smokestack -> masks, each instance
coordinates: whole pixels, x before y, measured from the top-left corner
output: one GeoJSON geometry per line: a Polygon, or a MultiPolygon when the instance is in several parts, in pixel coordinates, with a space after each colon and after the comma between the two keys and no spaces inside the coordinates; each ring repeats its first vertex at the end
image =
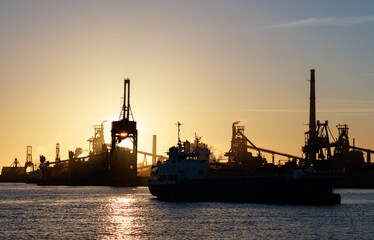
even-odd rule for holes
{"type": "Polygon", "coordinates": [[[315,141],[317,137],[316,128],[316,114],[315,93],[315,70],[311,68],[311,76],[310,83],[311,81],[310,94],[310,107],[309,132],[308,147],[307,154],[307,158],[311,163],[315,162],[316,158],[317,151],[316,147],[316,143],[315,141]]]}
{"type": "Polygon", "coordinates": [[[157,161],[156,163],[157,151],[157,139],[156,135],[153,135],[152,148],[152,165],[156,165],[157,161]]]}
{"type": "Polygon", "coordinates": [[[240,123],[237,121],[238,122],[234,122],[232,125],[232,136],[231,147],[232,151],[234,149],[234,145],[236,134],[236,124],[240,123]]]}
{"type": "Polygon", "coordinates": [[[315,96],[315,70],[313,69],[311,69],[311,76],[310,83],[311,81],[310,96],[310,111],[309,128],[310,138],[314,138],[315,137],[316,123],[316,115],[315,96]]]}

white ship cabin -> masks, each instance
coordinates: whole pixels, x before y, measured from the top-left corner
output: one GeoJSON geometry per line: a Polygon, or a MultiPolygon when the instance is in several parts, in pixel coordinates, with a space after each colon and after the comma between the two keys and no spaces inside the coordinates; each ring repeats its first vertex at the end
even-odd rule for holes
{"type": "Polygon", "coordinates": [[[170,147],[168,154],[170,158],[163,163],[158,163],[156,167],[153,167],[151,175],[151,181],[155,181],[159,183],[169,184],[173,184],[177,183],[181,180],[186,179],[201,179],[205,177],[206,173],[206,160],[198,160],[198,153],[194,152],[189,152],[182,149],[180,143],[177,147],[170,147]]]}

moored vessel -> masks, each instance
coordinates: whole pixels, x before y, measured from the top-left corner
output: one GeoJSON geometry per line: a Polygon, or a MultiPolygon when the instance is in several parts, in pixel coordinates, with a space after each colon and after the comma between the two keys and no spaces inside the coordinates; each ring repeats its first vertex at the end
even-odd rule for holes
{"type": "Polygon", "coordinates": [[[11,166],[9,167],[3,167],[1,173],[0,178],[0,182],[24,182],[26,177],[26,167],[21,167],[16,157],[15,159],[11,166]]]}
{"type": "MultiPolygon", "coordinates": [[[[343,172],[340,171],[317,171],[312,164],[307,168],[291,168],[276,166],[270,164],[262,163],[260,167],[253,167],[253,165],[239,166],[237,164],[225,163],[220,164],[207,162],[205,159],[199,159],[199,153],[190,151],[187,143],[182,144],[178,135],[178,145],[170,148],[168,153],[169,159],[152,167],[151,178],[149,182],[149,191],[160,200],[177,201],[201,200],[218,201],[243,201],[250,202],[283,203],[320,204],[340,204],[340,195],[334,193],[334,185],[343,172]]],[[[249,162],[257,161],[260,156],[252,157],[251,154],[247,160],[249,162]]]]}

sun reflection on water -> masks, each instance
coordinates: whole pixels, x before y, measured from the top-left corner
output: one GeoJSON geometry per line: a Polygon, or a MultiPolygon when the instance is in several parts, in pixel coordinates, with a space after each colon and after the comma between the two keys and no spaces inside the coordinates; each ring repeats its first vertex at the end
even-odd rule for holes
{"type": "Polygon", "coordinates": [[[105,235],[104,239],[129,239],[136,238],[138,230],[142,228],[136,220],[136,214],[138,210],[135,208],[136,203],[135,199],[127,197],[116,197],[114,198],[110,198],[108,202],[105,207],[106,215],[104,221],[105,225],[104,227],[106,231],[110,234],[106,236],[105,235]]]}

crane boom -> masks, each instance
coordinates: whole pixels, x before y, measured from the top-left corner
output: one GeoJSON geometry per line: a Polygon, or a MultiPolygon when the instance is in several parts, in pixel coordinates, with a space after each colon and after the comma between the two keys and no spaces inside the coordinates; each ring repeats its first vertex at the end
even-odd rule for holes
{"type": "Polygon", "coordinates": [[[292,155],[279,152],[275,151],[262,148],[250,146],[247,146],[248,148],[258,150],[256,151],[260,151],[273,154],[287,157],[297,159],[304,160],[304,158],[292,155]]]}

